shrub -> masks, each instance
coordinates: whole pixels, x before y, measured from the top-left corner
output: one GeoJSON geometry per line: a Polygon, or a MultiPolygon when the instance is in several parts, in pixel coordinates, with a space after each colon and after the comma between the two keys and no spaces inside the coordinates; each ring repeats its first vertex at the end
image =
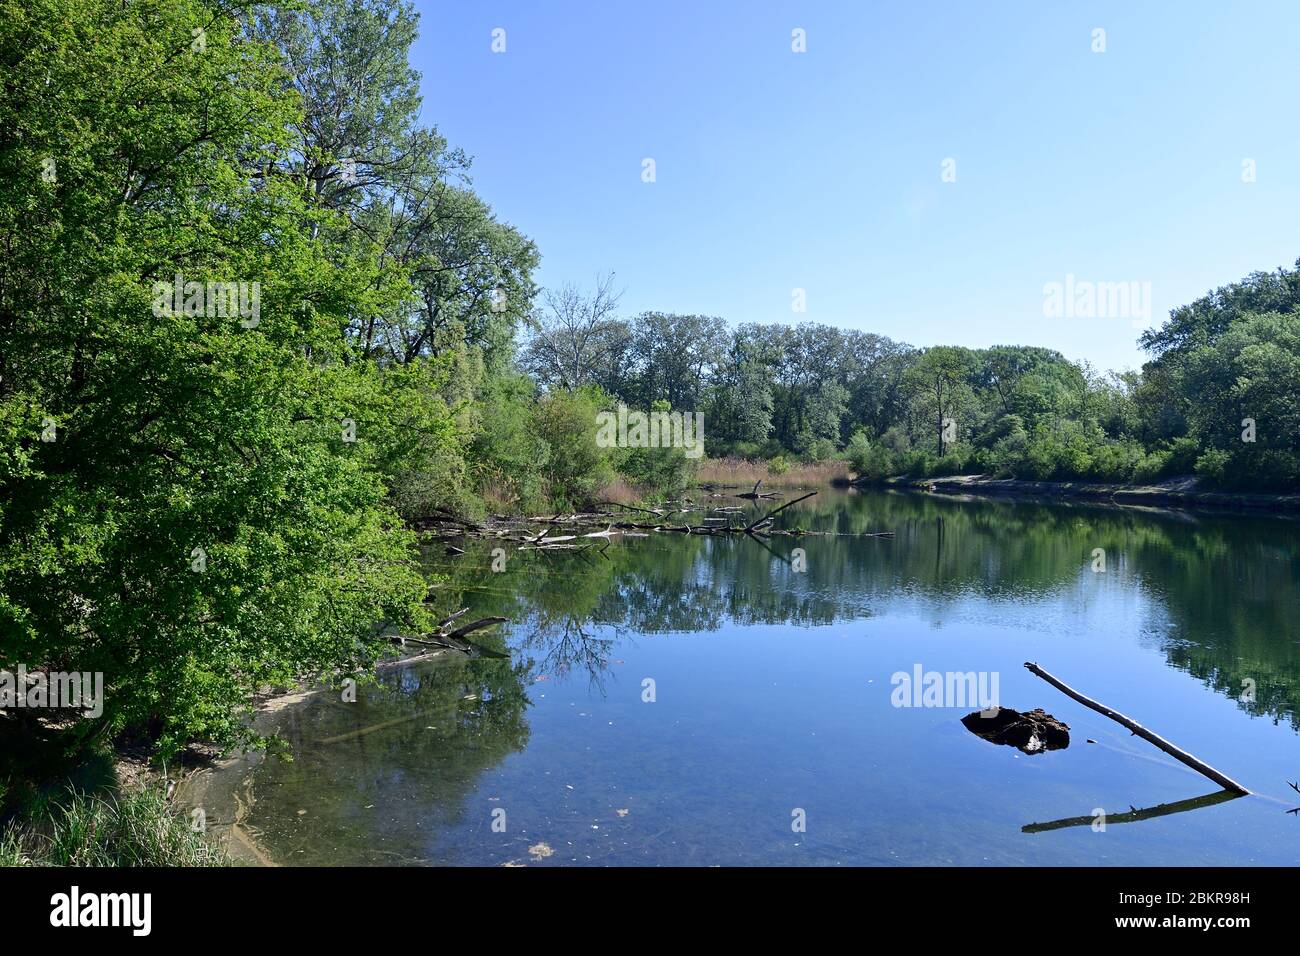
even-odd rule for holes
{"type": "Polygon", "coordinates": [[[593,502],[598,488],[614,478],[609,449],[602,448],[596,443],[597,425],[596,415],[604,403],[603,396],[592,390],[563,391],[555,390],[540,399],[530,412],[530,430],[546,447],[546,458],[538,469],[545,482],[545,493],[551,505],[558,510],[585,506],[593,502]]]}
{"type": "Polygon", "coordinates": [[[804,454],[805,459],[812,462],[821,462],[831,460],[837,456],[838,450],[835,442],[827,438],[818,438],[809,443],[804,454]]]}
{"type": "Polygon", "coordinates": [[[874,481],[878,481],[892,474],[893,457],[883,444],[871,442],[863,431],[859,430],[854,433],[845,449],[845,455],[851,467],[859,478],[874,481]]]}
{"type": "Polygon", "coordinates": [[[1209,449],[1198,458],[1195,465],[1195,471],[1198,476],[1209,485],[1216,486],[1222,485],[1227,477],[1229,467],[1231,463],[1231,457],[1228,452],[1221,449],[1209,449]]]}

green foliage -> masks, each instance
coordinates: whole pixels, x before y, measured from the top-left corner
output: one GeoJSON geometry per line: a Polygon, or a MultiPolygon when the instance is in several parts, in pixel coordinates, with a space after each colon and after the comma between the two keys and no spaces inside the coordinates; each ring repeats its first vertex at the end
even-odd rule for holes
{"type": "Polygon", "coordinates": [[[545,459],[537,466],[544,483],[546,499],[557,509],[581,508],[594,503],[598,489],[614,477],[610,449],[602,448],[596,442],[597,414],[608,403],[597,389],[566,391],[561,389],[545,394],[531,409],[528,428],[546,446],[545,459]]]}
{"type": "Polygon", "coordinates": [[[529,377],[516,373],[495,377],[486,382],[479,398],[483,411],[479,428],[470,450],[470,460],[477,488],[491,488],[494,495],[526,512],[542,511],[548,504],[543,469],[549,466],[551,447],[532,427],[532,416],[537,397],[536,385],[529,377]]]}
{"type": "MultiPolygon", "coordinates": [[[[244,718],[256,689],[363,668],[380,650],[377,622],[422,626],[425,583],[412,559],[413,541],[387,503],[387,471],[451,440],[446,410],[405,404],[414,383],[355,358],[340,332],[358,303],[357,276],[375,274],[372,257],[352,253],[356,272],[336,269],[312,228],[332,218],[294,178],[257,175],[284,144],[298,105],[281,84],[276,51],[241,37],[238,20],[214,5],[166,0],[125,6],[94,0],[54,0],[41,6],[11,5],[0,19],[0,54],[8,81],[0,92],[0,123],[21,147],[0,152],[0,235],[9,251],[0,280],[0,533],[0,666],[42,666],[104,673],[106,730],[150,723],[165,754],[198,735],[229,743],[252,738],[244,718]],[[260,318],[248,325],[235,315],[157,307],[154,286],[179,272],[189,281],[260,282],[260,318]],[[41,178],[44,155],[55,157],[56,180],[41,178]],[[192,30],[202,26],[206,37],[202,55],[192,48],[192,30]]],[[[105,728],[82,720],[72,732],[86,735],[105,728]]]]}
{"type": "MultiPolygon", "coordinates": [[[[695,470],[695,461],[687,457],[684,448],[677,447],[630,448],[623,451],[615,464],[619,473],[652,497],[662,497],[685,488],[695,470]]],[[[659,400],[651,403],[650,412],[668,412],[673,411],[667,401],[659,400]]]]}
{"type": "Polygon", "coordinates": [[[835,441],[829,438],[823,437],[811,440],[804,451],[804,459],[813,462],[821,462],[833,459],[837,456],[838,450],[835,441]]]}
{"type": "Polygon", "coordinates": [[[1196,474],[1202,478],[1206,484],[1212,487],[1218,487],[1225,484],[1229,476],[1229,469],[1232,461],[1231,456],[1228,452],[1222,449],[1209,449],[1198,458],[1195,467],[1196,474]]]}
{"type": "Polygon", "coordinates": [[[1248,487],[1287,489],[1296,487],[1300,476],[1300,397],[1293,385],[1300,380],[1300,316],[1265,313],[1240,316],[1215,340],[1191,349],[1180,362],[1179,379],[1187,393],[1197,398],[1188,404],[1190,455],[1200,448],[1222,452],[1208,460],[1207,468],[1219,484],[1230,478],[1248,487]]]}

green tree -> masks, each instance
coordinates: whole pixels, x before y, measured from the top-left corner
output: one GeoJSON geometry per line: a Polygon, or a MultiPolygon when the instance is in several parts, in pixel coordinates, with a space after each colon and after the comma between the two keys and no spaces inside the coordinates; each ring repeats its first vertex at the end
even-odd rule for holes
{"type": "MultiPolygon", "coordinates": [[[[102,718],[73,725],[78,736],[140,724],[152,726],[165,753],[197,735],[228,742],[250,738],[244,718],[255,690],[310,674],[327,677],[363,669],[381,650],[380,623],[422,627],[426,585],[412,559],[412,541],[386,502],[385,472],[403,459],[401,391],[389,392],[380,369],[360,362],[340,334],[361,307],[383,307],[366,288],[380,266],[364,250],[348,253],[358,270],[344,270],[314,236],[335,232],[338,218],[299,177],[261,174],[292,146],[290,131],[302,118],[297,97],[283,87],[278,51],[247,36],[235,9],[199,0],[44,0],[36,4],[3,0],[0,11],[0,212],[0,356],[0,666],[103,672],[107,697],[102,718]],[[248,313],[214,304],[207,282],[246,283],[248,313]],[[170,285],[180,273],[182,306],[174,309],[170,285]]],[[[452,425],[434,408],[415,416],[433,434],[452,425]]]]}
{"type": "Polygon", "coordinates": [[[974,369],[974,357],[969,350],[950,346],[936,346],[923,351],[908,373],[918,409],[923,417],[929,417],[939,457],[943,457],[951,441],[945,435],[951,435],[954,442],[961,426],[958,420],[962,411],[970,407],[973,396],[968,380],[974,369]]]}

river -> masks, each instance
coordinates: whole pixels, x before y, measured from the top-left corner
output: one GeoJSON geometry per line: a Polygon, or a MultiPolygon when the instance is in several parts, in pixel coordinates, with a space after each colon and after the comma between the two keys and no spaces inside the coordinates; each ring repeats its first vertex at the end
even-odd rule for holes
{"type": "Polygon", "coordinates": [[[459,557],[435,543],[426,559],[446,605],[510,619],[483,643],[509,657],[469,659],[459,653],[388,672],[353,703],[326,691],[264,719],[287,741],[294,760],[243,758],[210,776],[202,800],[215,828],[235,820],[263,855],[281,864],[542,865],[1122,865],[1293,864],[1300,860],[1300,797],[1286,783],[1300,779],[1297,704],[1300,699],[1300,525],[1274,518],[828,490],[779,514],[776,526],[830,533],[766,540],[661,533],[613,541],[604,552],[510,552],[498,573],[488,544],[471,542],[459,557]],[[1008,708],[1045,710],[1071,726],[1068,748],[1031,755],[977,738],[959,719],[984,702],[945,698],[936,706],[901,706],[896,675],[975,674],[1008,708]],[[1073,687],[1121,711],[1248,786],[1254,796],[1197,805],[1216,786],[1024,670],[1032,660],[1073,687]],[[1134,815],[1170,803],[1173,813],[1134,815]]]}

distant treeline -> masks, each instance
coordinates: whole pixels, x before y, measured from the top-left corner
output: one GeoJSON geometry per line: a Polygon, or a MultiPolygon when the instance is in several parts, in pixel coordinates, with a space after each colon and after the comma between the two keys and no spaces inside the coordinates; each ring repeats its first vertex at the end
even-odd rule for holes
{"type": "Polygon", "coordinates": [[[655,401],[704,412],[708,454],[847,458],[859,473],[872,477],[980,472],[1002,477],[1144,481],[1196,473],[1212,486],[1294,490],[1300,475],[1300,271],[1281,269],[1274,273],[1258,273],[1175,310],[1163,327],[1145,333],[1140,342],[1152,357],[1141,370],[1103,374],[1045,348],[1022,346],[915,348],[879,335],[812,323],[729,326],[716,317],[648,312],[626,320],[613,317],[606,285],[577,309],[549,300],[541,325],[523,354],[523,363],[539,382],[553,388],[593,387],[617,400],[646,408],[655,401]]]}

